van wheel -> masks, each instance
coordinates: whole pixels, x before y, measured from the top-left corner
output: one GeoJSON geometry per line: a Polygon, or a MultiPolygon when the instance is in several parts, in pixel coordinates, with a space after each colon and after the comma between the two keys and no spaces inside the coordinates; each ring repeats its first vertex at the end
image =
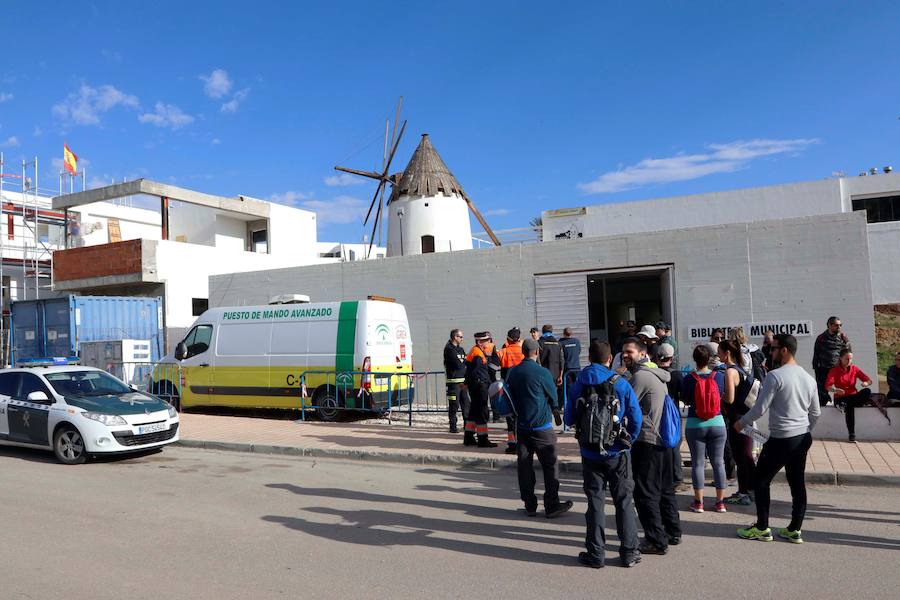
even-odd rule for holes
{"type": "Polygon", "coordinates": [[[314,395],[313,402],[316,408],[316,413],[319,420],[325,422],[331,422],[336,421],[340,412],[340,403],[336,389],[330,385],[319,388],[314,395]]]}
{"type": "Polygon", "coordinates": [[[181,412],[180,396],[178,390],[171,382],[165,381],[160,381],[153,387],[153,394],[172,405],[178,412],[181,412]]]}
{"type": "Polygon", "coordinates": [[[64,464],[69,465],[83,464],[86,461],[87,455],[84,441],[77,429],[69,425],[58,428],[53,437],[53,446],[54,452],[58,460],[64,464]]]}

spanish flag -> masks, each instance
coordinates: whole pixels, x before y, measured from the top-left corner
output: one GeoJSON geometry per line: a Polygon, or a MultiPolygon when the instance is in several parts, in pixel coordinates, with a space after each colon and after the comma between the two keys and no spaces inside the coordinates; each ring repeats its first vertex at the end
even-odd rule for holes
{"type": "Polygon", "coordinates": [[[69,148],[66,143],[64,146],[64,165],[66,170],[72,175],[76,175],[77,171],[77,157],[69,148]]]}

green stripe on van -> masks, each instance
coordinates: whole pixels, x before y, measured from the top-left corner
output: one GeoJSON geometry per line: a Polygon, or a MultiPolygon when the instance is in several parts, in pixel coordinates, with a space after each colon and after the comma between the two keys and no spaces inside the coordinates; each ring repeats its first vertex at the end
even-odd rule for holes
{"type": "Polygon", "coordinates": [[[358,301],[340,302],[339,317],[337,332],[335,364],[335,371],[338,372],[354,370],[355,339],[358,308],[358,301]]]}

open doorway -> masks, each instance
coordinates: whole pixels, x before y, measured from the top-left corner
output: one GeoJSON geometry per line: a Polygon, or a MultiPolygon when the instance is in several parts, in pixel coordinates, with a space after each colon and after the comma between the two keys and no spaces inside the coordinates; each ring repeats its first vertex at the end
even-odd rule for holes
{"type": "Polygon", "coordinates": [[[638,327],[662,320],[672,324],[674,311],[671,282],[671,269],[667,267],[661,268],[653,268],[627,271],[589,274],[587,280],[590,337],[615,343],[620,334],[625,331],[627,321],[635,321],[638,327]]]}

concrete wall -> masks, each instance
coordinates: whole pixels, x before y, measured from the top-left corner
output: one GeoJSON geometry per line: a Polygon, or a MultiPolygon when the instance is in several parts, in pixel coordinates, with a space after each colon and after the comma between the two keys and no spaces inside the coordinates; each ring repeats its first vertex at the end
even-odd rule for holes
{"type": "Polygon", "coordinates": [[[80,213],[81,227],[81,240],[70,239],[70,247],[88,246],[110,243],[109,224],[109,218],[118,219],[121,237],[120,241],[142,239],[161,239],[161,222],[160,213],[152,210],[118,205],[110,202],[99,202],[81,206],[77,209],[71,209],[69,213],[80,213]]]}
{"type": "Polygon", "coordinates": [[[572,230],[586,237],[654,231],[753,221],[791,218],[843,212],[843,203],[840,180],[833,179],[819,181],[638,201],[585,206],[585,215],[554,216],[554,211],[544,211],[542,216],[544,242],[556,239],[556,235],[572,230]]]}
{"type": "MultiPolygon", "coordinates": [[[[414,360],[417,369],[441,369],[441,351],[451,327],[463,327],[468,345],[475,330],[490,329],[498,339],[514,324],[526,331],[536,321],[534,275],[561,272],[589,272],[607,269],[674,264],[675,330],[682,364],[690,360],[691,345],[686,340],[688,326],[709,323],[740,323],[776,320],[809,320],[822,330],[829,314],[840,313],[862,369],[875,370],[874,328],[865,215],[854,213],[647,233],[641,236],[609,236],[426,255],[215,276],[210,278],[210,306],[265,304],[272,295],[283,293],[306,293],[315,301],[359,299],[373,293],[394,297],[407,307],[415,347],[414,360]]],[[[798,360],[808,369],[811,359],[813,337],[801,338],[798,360]]]]}
{"type": "Polygon", "coordinates": [[[875,304],[884,304],[900,302],[900,222],[888,222],[868,224],[868,243],[873,294],[873,300],[875,304]]]}
{"type": "Polygon", "coordinates": [[[233,251],[242,251],[247,249],[247,228],[246,221],[229,217],[223,214],[219,214],[215,216],[215,247],[222,249],[233,251]]]}

